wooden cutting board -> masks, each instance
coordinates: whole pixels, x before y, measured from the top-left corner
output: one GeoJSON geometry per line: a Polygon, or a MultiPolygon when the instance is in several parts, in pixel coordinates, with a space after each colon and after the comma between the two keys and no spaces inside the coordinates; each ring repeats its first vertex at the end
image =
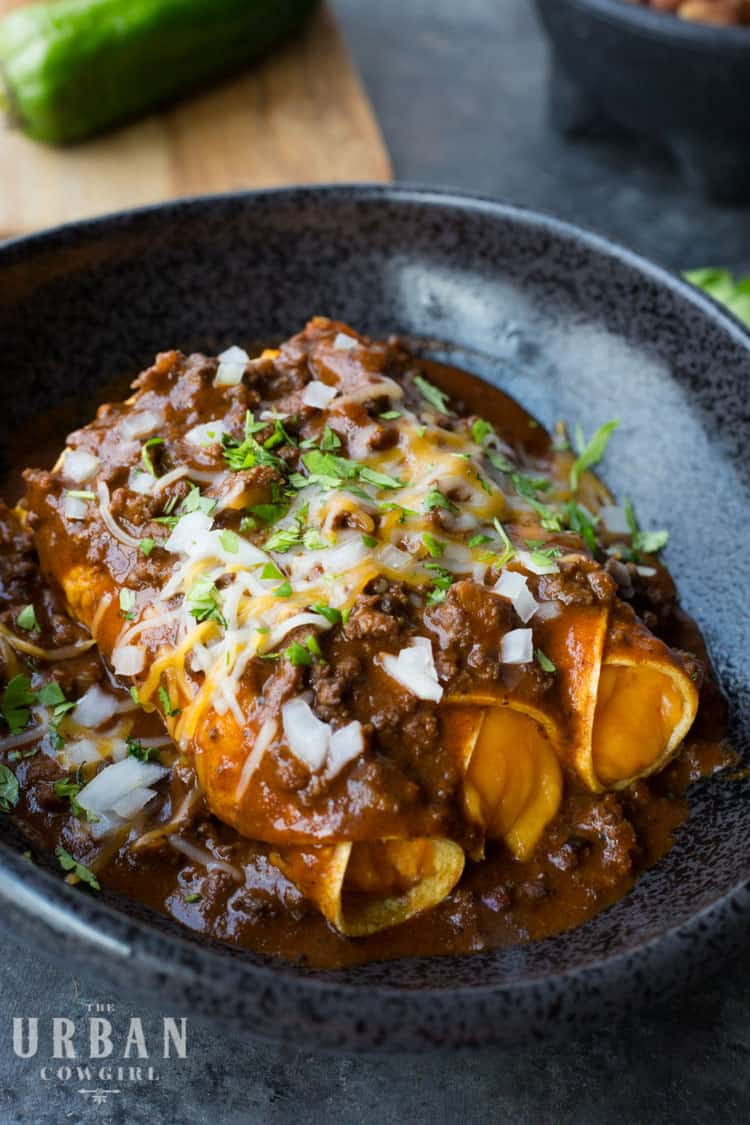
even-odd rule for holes
{"type": "MultiPolygon", "coordinates": [[[[330,10],[324,6],[313,18],[305,30],[260,64],[198,96],[189,98],[171,109],[84,144],[58,150],[30,141],[4,124],[0,126],[0,238],[88,216],[187,195],[297,183],[361,181],[385,181],[391,178],[390,162],[374,115],[330,10]]],[[[21,5],[25,0],[0,0],[0,14],[21,5]]]]}

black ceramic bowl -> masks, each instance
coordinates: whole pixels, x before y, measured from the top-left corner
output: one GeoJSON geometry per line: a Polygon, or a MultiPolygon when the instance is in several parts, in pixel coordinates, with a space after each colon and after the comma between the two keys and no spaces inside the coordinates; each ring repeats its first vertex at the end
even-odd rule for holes
{"type": "Polygon", "coordinates": [[[553,47],[553,60],[549,96],[552,121],[568,135],[621,128],[656,139],[671,151],[686,180],[717,201],[750,201],[750,27],[725,28],[684,21],[673,15],[619,0],[536,0],[537,9],[553,47]]]}
{"type": "MultiPolygon", "coordinates": [[[[611,460],[611,484],[634,499],[645,523],[673,529],[667,554],[687,606],[704,628],[732,707],[734,738],[744,748],[750,728],[750,665],[747,658],[747,589],[750,582],[749,337],[739,325],[692,288],[629,252],[558,221],[478,199],[394,187],[296,190],[195,200],[72,226],[0,246],[0,336],[3,374],[0,440],[6,448],[30,433],[36,439],[39,415],[65,403],[81,416],[114,376],[137,371],[159,350],[172,345],[208,349],[291,333],[314,311],[341,317],[375,336],[397,330],[509,391],[550,426],[559,417],[580,421],[587,432],[614,415],[622,420],[611,460]]],[[[204,943],[160,918],[104,894],[97,900],[24,860],[7,827],[0,830],[0,918],[18,940],[85,970],[107,986],[222,1020],[225,1027],[302,1043],[392,1048],[516,1039],[608,1018],[687,984],[741,942],[750,916],[750,781],[716,778],[695,788],[690,821],[679,830],[676,847],[623,901],[578,930],[535,945],[475,956],[377,964],[343,973],[312,972],[204,943]]]]}

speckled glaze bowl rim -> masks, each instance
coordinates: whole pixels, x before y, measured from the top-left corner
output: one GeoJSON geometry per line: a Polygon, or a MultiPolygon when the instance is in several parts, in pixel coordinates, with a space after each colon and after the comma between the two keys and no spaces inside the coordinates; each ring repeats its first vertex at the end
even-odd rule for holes
{"type": "Polygon", "coordinates": [[[742,26],[725,27],[681,19],[671,13],[657,10],[623,0],[557,0],[558,3],[566,3],[568,7],[589,12],[600,18],[646,36],[670,41],[672,45],[707,49],[714,53],[721,51],[744,53],[750,51],[750,27],[742,26]]]}
{"type": "MultiPolygon", "coordinates": [[[[394,1049],[431,1043],[421,1021],[436,1000],[469,1023],[480,999],[489,1013],[482,1027],[471,1032],[442,1035],[442,1042],[457,1045],[503,1040],[502,1028],[491,1020],[492,1006],[515,998],[527,1005],[530,995],[547,1020],[554,1020],[571,985],[598,981],[597,987],[578,989],[574,1009],[562,1014],[569,1029],[585,1009],[592,1020],[601,1006],[601,988],[616,1001],[638,1006],[645,1001],[634,984],[634,968],[639,967],[658,983],[649,997],[660,998],[687,986],[736,948],[750,921],[750,881],[742,881],[686,920],[625,949],[555,973],[478,986],[421,986],[414,988],[341,980],[339,974],[316,972],[200,940],[176,926],[170,933],[93,897],[74,890],[48,872],[29,864],[16,850],[0,842],[0,900],[3,904],[1,924],[23,939],[64,955],[82,968],[98,969],[102,980],[115,984],[130,964],[128,989],[145,997],[158,992],[175,1000],[186,981],[200,978],[213,995],[236,995],[240,986],[271,987],[281,996],[281,1010],[275,1030],[269,1032],[269,1022],[247,1031],[274,1039],[284,1034],[284,1004],[297,1006],[292,1027],[306,1026],[309,1042],[321,1045],[394,1049]],[[366,1032],[359,1036],[347,1027],[326,1031],[325,1013],[339,1004],[350,1013],[366,996],[382,1002],[389,1033],[374,1044],[366,1032]],[[700,970],[694,954],[683,967],[683,950],[701,948],[700,970]]],[[[411,185],[336,184],[194,197],[80,221],[0,243],[0,283],[4,269],[41,250],[54,254],[98,234],[118,233],[163,216],[171,221],[187,213],[237,201],[264,207],[316,203],[325,206],[397,204],[410,207],[452,209],[459,215],[482,213],[568,243],[582,245],[599,258],[614,259],[689,303],[700,317],[707,319],[750,356],[750,334],[738,320],[680,277],[601,235],[548,215],[480,196],[411,185]]]]}

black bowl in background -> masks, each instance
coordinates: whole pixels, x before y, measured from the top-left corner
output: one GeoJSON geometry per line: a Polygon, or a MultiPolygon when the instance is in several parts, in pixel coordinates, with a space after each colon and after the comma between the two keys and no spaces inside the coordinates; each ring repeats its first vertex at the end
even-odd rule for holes
{"type": "Polygon", "coordinates": [[[553,49],[548,103],[553,123],[568,135],[626,130],[658,140],[671,151],[686,180],[717,202],[749,202],[750,194],[750,27],[726,28],[684,21],[673,15],[619,0],[534,0],[553,49]]]}
{"type": "MultiPolygon", "coordinates": [[[[402,188],[364,186],[304,189],[193,200],[71,226],[0,246],[0,340],[3,372],[0,447],[39,450],[40,419],[56,406],[69,425],[84,421],[113,378],[139,371],[158,351],[173,346],[208,349],[288,335],[315,312],[343,318],[375,336],[398,331],[508,390],[550,427],[558,418],[581,421],[586,433],[610,416],[622,419],[604,474],[621,495],[631,495],[646,526],[668,525],[673,533],[667,553],[686,604],[705,631],[731,704],[735,741],[745,749],[750,731],[750,665],[747,659],[747,590],[750,585],[750,338],[740,325],[690,286],[619,247],[560,222],[480,199],[402,188]]],[[[210,1015],[229,1029],[307,1044],[397,1048],[516,1040],[609,1019],[691,982],[744,940],[750,917],[750,781],[715,778],[696,787],[690,820],[679,831],[675,848],[625,899],[576,931],[529,946],[473,956],[380,963],[344,972],[315,972],[204,942],[157,915],[105,892],[98,900],[21,857],[24,844],[0,823],[0,922],[26,945],[95,976],[100,985],[154,1000],[167,1010],[210,1015]]]]}

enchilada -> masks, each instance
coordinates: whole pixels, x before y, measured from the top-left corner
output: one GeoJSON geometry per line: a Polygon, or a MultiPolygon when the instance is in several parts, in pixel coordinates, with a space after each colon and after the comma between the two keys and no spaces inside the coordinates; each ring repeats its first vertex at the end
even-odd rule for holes
{"type": "MultiPolygon", "coordinates": [[[[560,435],[554,440],[507,399],[463,405],[444,369],[417,359],[395,342],[373,343],[342,324],[317,318],[298,336],[252,360],[236,347],[216,360],[167,352],[139,379],[125,404],[101,407],[94,423],[73,435],[52,472],[30,471],[20,516],[32,534],[45,576],[62,590],[70,616],[85,627],[139,714],[158,715],[175,747],[173,767],[196,779],[199,799],[221,824],[261,846],[271,865],[343,935],[360,938],[406,922],[448,900],[466,870],[500,848],[518,866],[529,865],[564,816],[567,801],[632,790],[634,783],[664,769],[684,742],[697,713],[702,662],[658,638],[622,597],[664,577],[650,550],[660,539],[641,532],[590,474],[613,426],[576,450],[560,435]]],[[[151,828],[130,842],[140,853],[179,846],[179,832],[151,828]]],[[[117,839],[132,833],[130,819],[105,805],[95,790],[96,813],[117,839]]]]}

